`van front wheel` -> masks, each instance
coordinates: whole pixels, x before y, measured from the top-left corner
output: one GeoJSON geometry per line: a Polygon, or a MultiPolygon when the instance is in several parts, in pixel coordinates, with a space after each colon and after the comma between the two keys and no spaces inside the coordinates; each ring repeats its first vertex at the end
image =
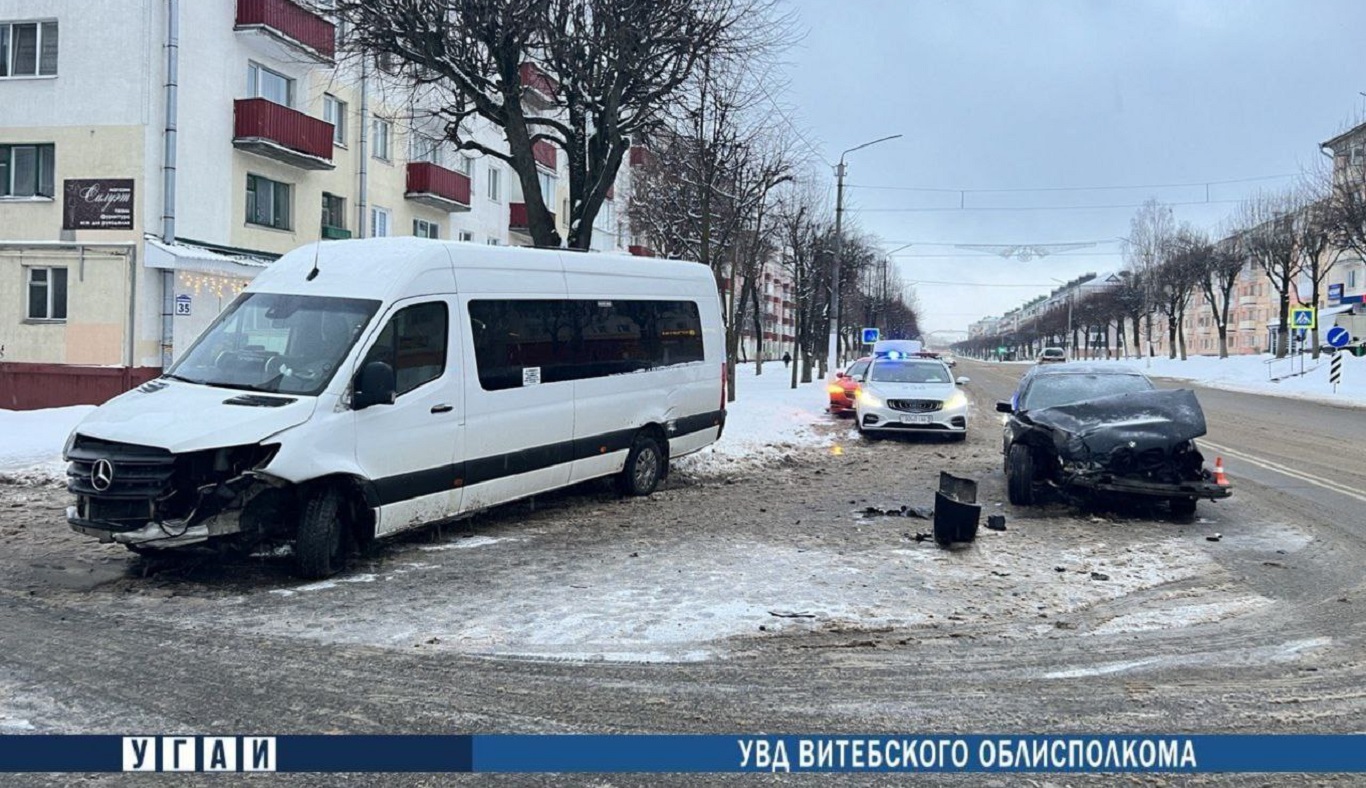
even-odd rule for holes
{"type": "Polygon", "coordinates": [[[342,495],[334,486],[327,486],[312,493],[306,500],[299,523],[294,547],[297,574],[303,578],[316,579],[328,577],[342,570],[345,565],[345,528],[342,516],[342,495]]]}
{"type": "Polygon", "coordinates": [[[622,495],[637,496],[647,496],[655,491],[663,474],[665,459],[662,449],[657,439],[648,433],[642,433],[637,435],[628,453],[624,467],[617,479],[617,488],[622,495]]]}

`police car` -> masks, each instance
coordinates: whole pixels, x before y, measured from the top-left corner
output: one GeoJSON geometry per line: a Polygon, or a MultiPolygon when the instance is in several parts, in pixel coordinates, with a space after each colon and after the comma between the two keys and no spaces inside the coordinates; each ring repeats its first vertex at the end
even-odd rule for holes
{"type": "Polygon", "coordinates": [[[939,433],[960,441],[966,439],[968,402],[960,386],[970,381],[965,377],[954,378],[947,365],[940,360],[913,353],[879,348],[861,378],[855,405],[856,427],[864,437],[875,437],[896,432],[939,433]]]}

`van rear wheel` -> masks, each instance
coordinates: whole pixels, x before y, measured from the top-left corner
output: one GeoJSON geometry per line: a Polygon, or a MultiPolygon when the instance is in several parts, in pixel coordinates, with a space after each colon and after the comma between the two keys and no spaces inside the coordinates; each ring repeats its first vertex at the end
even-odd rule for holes
{"type": "Polygon", "coordinates": [[[330,485],[314,492],[307,498],[299,521],[294,550],[296,559],[296,571],[299,576],[308,579],[318,579],[328,577],[344,569],[346,560],[346,530],[342,516],[342,495],[336,487],[330,485]]]}
{"type": "Polygon", "coordinates": [[[663,474],[665,459],[663,451],[657,439],[648,433],[643,432],[637,435],[628,453],[624,467],[617,479],[617,489],[622,495],[635,496],[647,496],[655,491],[663,474]]]}

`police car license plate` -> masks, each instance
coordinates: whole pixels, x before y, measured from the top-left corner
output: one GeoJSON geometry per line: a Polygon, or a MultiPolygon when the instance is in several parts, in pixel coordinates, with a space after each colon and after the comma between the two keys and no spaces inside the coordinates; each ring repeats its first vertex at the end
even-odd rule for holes
{"type": "Polygon", "coordinates": [[[919,414],[913,415],[902,415],[900,418],[901,422],[905,424],[928,424],[931,420],[929,415],[919,414]]]}

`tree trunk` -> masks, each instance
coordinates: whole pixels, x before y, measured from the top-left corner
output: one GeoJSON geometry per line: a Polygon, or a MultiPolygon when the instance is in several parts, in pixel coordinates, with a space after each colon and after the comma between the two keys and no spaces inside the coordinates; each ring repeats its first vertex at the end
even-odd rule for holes
{"type": "Polygon", "coordinates": [[[1314,311],[1315,315],[1315,328],[1310,330],[1311,340],[1312,359],[1316,361],[1320,358],[1321,349],[1320,342],[1321,326],[1318,326],[1318,307],[1320,295],[1320,279],[1322,275],[1315,269],[1315,275],[1312,283],[1311,302],[1309,305],[1314,311]]]}
{"type": "Polygon", "coordinates": [[[1168,323],[1168,355],[1169,359],[1175,359],[1177,351],[1177,336],[1179,324],[1174,310],[1173,313],[1168,315],[1167,319],[1168,323]]]}

